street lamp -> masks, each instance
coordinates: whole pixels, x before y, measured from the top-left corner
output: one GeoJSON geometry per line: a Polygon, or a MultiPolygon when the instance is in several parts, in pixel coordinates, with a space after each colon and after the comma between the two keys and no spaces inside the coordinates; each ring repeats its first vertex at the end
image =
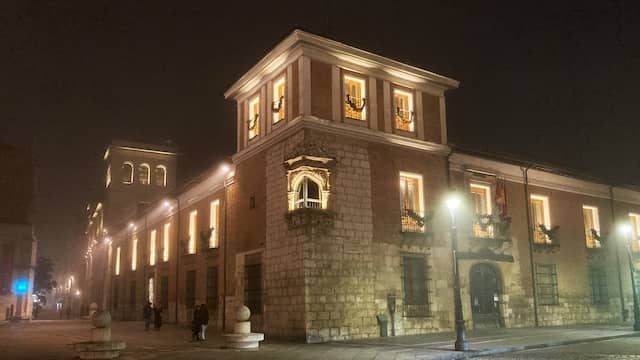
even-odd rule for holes
{"type": "Polygon", "coordinates": [[[635,331],[640,331],[640,310],[637,297],[636,288],[635,273],[635,269],[632,255],[631,251],[632,237],[632,228],[630,224],[624,223],[619,226],[619,231],[624,235],[626,244],[631,281],[633,300],[634,325],[633,327],[635,331]]]}
{"type": "Polygon", "coordinates": [[[462,202],[458,194],[450,194],[447,198],[445,202],[451,217],[451,232],[452,252],[454,284],[453,283],[454,297],[455,327],[456,334],[455,349],[457,351],[467,351],[469,348],[466,336],[465,322],[463,318],[463,314],[461,301],[460,284],[458,264],[457,253],[457,238],[456,213],[462,202]]]}

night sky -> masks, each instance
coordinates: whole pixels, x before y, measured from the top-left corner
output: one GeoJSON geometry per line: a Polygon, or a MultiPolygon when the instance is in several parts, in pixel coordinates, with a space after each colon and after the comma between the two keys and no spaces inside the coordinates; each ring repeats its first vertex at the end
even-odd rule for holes
{"type": "Polygon", "coordinates": [[[37,188],[33,217],[41,255],[53,257],[64,268],[66,249],[82,235],[85,203],[96,200],[104,184],[102,154],[110,139],[118,138],[152,142],[174,141],[180,150],[178,179],[188,179],[235,150],[235,107],[221,93],[296,27],[370,51],[460,80],[460,89],[448,93],[447,106],[450,142],[474,149],[508,154],[570,167],[618,183],[640,183],[639,109],[640,63],[640,11],[634,2],[610,1],[588,2],[518,2],[471,1],[452,5],[453,1],[387,2],[322,1],[198,2],[120,1],[1,1],[0,5],[0,136],[33,138],[37,188]]]}

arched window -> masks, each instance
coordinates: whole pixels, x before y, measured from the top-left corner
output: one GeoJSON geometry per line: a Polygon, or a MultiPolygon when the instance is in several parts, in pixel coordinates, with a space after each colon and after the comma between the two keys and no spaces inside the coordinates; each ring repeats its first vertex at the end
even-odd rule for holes
{"type": "Polygon", "coordinates": [[[133,183],[134,179],[134,168],[133,163],[129,162],[124,162],[121,169],[122,179],[122,183],[126,184],[130,184],[133,183]]]}
{"type": "Polygon", "coordinates": [[[157,186],[161,186],[166,187],[167,183],[165,182],[167,181],[166,176],[167,171],[165,166],[161,165],[157,165],[155,169],[155,181],[157,186]]]}
{"type": "Polygon", "coordinates": [[[295,200],[296,208],[321,208],[322,206],[320,187],[318,183],[306,176],[304,176],[297,186],[296,191],[296,198],[295,200]]]}
{"type": "Polygon", "coordinates": [[[139,182],[144,185],[148,185],[150,182],[150,168],[148,164],[141,164],[139,167],[139,182]]]}

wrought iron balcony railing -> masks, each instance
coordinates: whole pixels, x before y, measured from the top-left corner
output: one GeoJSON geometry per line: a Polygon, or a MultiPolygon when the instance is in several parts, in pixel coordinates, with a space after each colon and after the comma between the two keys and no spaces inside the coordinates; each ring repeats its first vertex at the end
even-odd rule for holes
{"type": "Polygon", "coordinates": [[[425,232],[425,219],[423,211],[416,211],[409,209],[402,209],[401,223],[402,225],[402,232],[423,233],[425,232]]]}

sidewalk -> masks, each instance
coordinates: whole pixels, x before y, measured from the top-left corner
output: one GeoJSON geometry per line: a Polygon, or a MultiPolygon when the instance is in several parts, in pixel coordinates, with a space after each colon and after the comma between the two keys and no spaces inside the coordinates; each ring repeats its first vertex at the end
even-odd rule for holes
{"type": "MultiPolygon", "coordinates": [[[[120,358],[126,360],[179,359],[278,359],[327,360],[398,359],[432,359],[445,360],[466,358],[528,349],[597,341],[621,337],[640,336],[640,332],[631,332],[631,327],[595,325],[587,326],[486,330],[469,332],[470,352],[453,352],[454,333],[448,333],[391,337],[316,344],[295,343],[268,339],[257,350],[237,350],[225,349],[220,335],[210,333],[206,342],[191,342],[189,329],[168,324],[159,331],[145,331],[143,322],[114,322],[112,328],[113,339],[127,341],[127,347],[120,358]]],[[[38,320],[29,322],[9,323],[0,325],[0,354],[9,359],[71,359],[74,355],[72,343],[89,340],[90,322],[81,320],[38,320]]]]}
{"type": "Polygon", "coordinates": [[[453,350],[453,344],[455,340],[455,333],[439,333],[435,334],[402,336],[373,339],[347,341],[333,344],[340,345],[366,346],[383,347],[387,351],[399,353],[400,349],[404,349],[409,353],[416,354],[415,358],[424,359],[456,359],[532,349],[589,342],[600,341],[623,337],[640,336],[639,332],[634,332],[630,326],[614,325],[577,325],[579,326],[497,329],[472,331],[468,333],[469,352],[457,352],[453,350]]]}

